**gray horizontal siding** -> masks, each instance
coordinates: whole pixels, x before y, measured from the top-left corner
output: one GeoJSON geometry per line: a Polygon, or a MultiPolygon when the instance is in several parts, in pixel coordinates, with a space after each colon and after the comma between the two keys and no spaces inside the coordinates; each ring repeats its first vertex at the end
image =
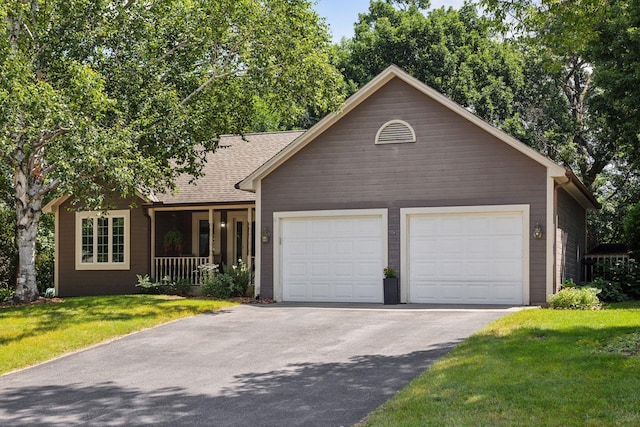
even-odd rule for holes
{"type": "Polygon", "coordinates": [[[557,188],[557,204],[558,228],[566,233],[566,239],[563,245],[563,249],[559,255],[560,257],[559,264],[555,267],[560,269],[560,281],[561,283],[568,279],[573,279],[576,283],[583,279],[581,259],[586,250],[586,218],[585,211],[579,203],[564,190],[561,188],[557,188]]]}
{"type": "MultiPolygon", "coordinates": [[[[265,178],[262,182],[262,224],[271,227],[274,212],[283,211],[372,208],[389,208],[389,263],[398,269],[400,262],[399,209],[405,207],[465,206],[473,205],[530,204],[531,222],[546,223],[546,169],[534,161],[399,80],[394,79],[265,178]],[[417,143],[374,145],[375,134],[380,126],[392,119],[401,119],[412,125],[416,133],[417,143]]],[[[541,302],[546,300],[544,241],[531,241],[531,302],[541,302]]],[[[269,298],[273,295],[273,245],[262,245],[261,293],[269,298]]]]}

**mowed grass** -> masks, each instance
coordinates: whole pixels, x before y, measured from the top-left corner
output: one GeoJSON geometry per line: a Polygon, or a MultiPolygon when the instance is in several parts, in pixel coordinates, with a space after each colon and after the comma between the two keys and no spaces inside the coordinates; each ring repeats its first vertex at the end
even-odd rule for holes
{"type": "Polygon", "coordinates": [[[3,308],[0,309],[0,374],[28,366],[116,337],[180,318],[221,309],[235,305],[231,302],[200,299],[189,299],[165,296],[145,295],[64,298],[62,303],[3,308]]]}
{"type": "Polygon", "coordinates": [[[370,415],[364,425],[372,426],[640,426],[640,302],[613,305],[602,311],[567,311],[543,309],[524,310],[496,321],[463,343],[434,365],[387,403],[370,415]]]}

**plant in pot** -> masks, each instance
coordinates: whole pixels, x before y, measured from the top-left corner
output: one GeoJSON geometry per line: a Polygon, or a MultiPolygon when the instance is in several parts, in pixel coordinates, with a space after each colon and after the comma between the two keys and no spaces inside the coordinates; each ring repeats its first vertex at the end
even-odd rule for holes
{"type": "Polygon", "coordinates": [[[400,301],[400,292],[396,270],[391,267],[392,266],[388,266],[383,270],[384,276],[383,284],[384,298],[384,304],[398,304],[400,301]]]}

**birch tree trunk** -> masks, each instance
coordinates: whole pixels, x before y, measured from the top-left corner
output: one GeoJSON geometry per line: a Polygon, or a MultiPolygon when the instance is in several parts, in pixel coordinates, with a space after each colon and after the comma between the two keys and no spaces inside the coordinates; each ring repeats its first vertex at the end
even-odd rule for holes
{"type": "Polygon", "coordinates": [[[15,204],[17,223],[18,266],[17,270],[15,302],[29,302],[39,298],[36,279],[35,258],[38,227],[42,208],[43,194],[41,193],[42,187],[42,176],[38,174],[38,168],[34,169],[29,166],[29,158],[25,163],[24,159],[15,169],[15,204]]]}

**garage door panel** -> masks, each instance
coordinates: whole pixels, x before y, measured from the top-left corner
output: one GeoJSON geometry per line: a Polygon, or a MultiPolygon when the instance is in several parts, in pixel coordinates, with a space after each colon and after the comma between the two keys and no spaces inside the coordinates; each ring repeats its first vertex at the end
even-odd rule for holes
{"type": "Polygon", "coordinates": [[[498,257],[517,258],[521,258],[522,254],[522,236],[496,236],[494,240],[494,252],[498,257]]]}
{"type": "Polygon", "coordinates": [[[472,218],[468,218],[463,221],[464,233],[462,233],[466,236],[481,236],[485,234],[485,230],[491,229],[492,225],[492,218],[488,217],[474,217],[472,218]]]}
{"type": "Polygon", "coordinates": [[[520,218],[515,217],[511,216],[511,217],[504,216],[502,217],[498,217],[494,219],[494,226],[492,230],[493,234],[522,234],[522,222],[520,218]]]}
{"type": "Polygon", "coordinates": [[[516,264],[512,262],[495,262],[493,266],[493,273],[497,281],[516,281],[521,279],[522,275],[522,270],[521,266],[516,264]]]}
{"type": "Polygon", "coordinates": [[[491,278],[491,274],[493,270],[491,265],[485,262],[467,262],[465,266],[465,270],[468,277],[472,277],[481,278],[487,280],[491,278]]]}
{"type": "Polygon", "coordinates": [[[450,214],[440,213],[412,214],[408,216],[408,268],[409,302],[438,303],[498,303],[519,304],[523,303],[523,257],[522,212],[498,212],[480,213],[471,212],[450,214]]]}
{"type": "Polygon", "coordinates": [[[334,264],[335,271],[335,275],[339,278],[343,279],[346,277],[351,279],[354,275],[354,267],[353,263],[350,263],[338,262],[334,264]]]}
{"type": "Polygon", "coordinates": [[[464,249],[464,239],[457,237],[452,237],[449,239],[444,239],[440,238],[436,240],[436,250],[439,249],[439,253],[447,257],[459,257],[463,255],[464,249]]]}
{"type": "Polygon", "coordinates": [[[424,261],[420,262],[415,262],[411,267],[411,280],[419,280],[428,278],[434,276],[437,272],[437,263],[430,261],[424,261]]]}
{"type": "Polygon", "coordinates": [[[465,258],[478,259],[485,259],[487,252],[492,250],[493,246],[493,242],[489,239],[481,237],[470,237],[465,239],[463,243],[464,247],[464,252],[465,258]]]}
{"type": "Polygon", "coordinates": [[[324,236],[328,235],[331,231],[331,225],[325,221],[317,220],[310,221],[311,235],[314,236],[324,236]]]}
{"type": "Polygon", "coordinates": [[[321,256],[326,255],[331,253],[331,245],[328,239],[323,239],[321,240],[316,240],[311,242],[311,252],[310,250],[312,256],[321,256]]]}
{"type": "Polygon", "coordinates": [[[297,262],[291,261],[285,268],[285,274],[291,277],[305,277],[307,274],[307,264],[303,262],[297,262]]]}
{"type": "Polygon", "coordinates": [[[375,285],[370,281],[365,282],[363,281],[359,281],[355,283],[356,294],[357,300],[364,302],[379,302],[379,292],[380,286],[375,285]]]}
{"type": "Polygon", "coordinates": [[[412,237],[415,238],[426,237],[435,235],[436,231],[439,227],[437,218],[434,217],[430,218],[424,218],[424,220],[414,224],[412,224],[412,237]]]}
{"type": "Polygon", "coordinates": [[[330,264],[325,262],[325,263],[315,261],[315,262],[310,263],[311,269],[311,277],[325,277],[329,274],[331,269],[331,265],[330,264]]]}
{"type": "Polygon", "coordinates": [[[380,237],[376,238],[371,238],[359,239],[355,244],[357,248],[356,252],[361,258],[365,258],[373,256],[377,258],[376,259],[382,256],[382,249],[380,245],[380,237]]]}
{"type": "Polygon", "coordinates": [[[307,288],[306,284],[302,282],[293,282],[293,281],[289,283],[289,289],[288,287],[289,296],[292,298],[302,299],[306,298],[306,294],[307,288]]]}
{"type": "Polygon", "coordinates": [[[460,279],[464,277],[464,263],[460,260],[452,260],[439,263],[437,271],[439,277],[443,279],[460,279]]]}
{"type": "Polygon", "coordinates": [[[353,253],[354,251],[354,245],[352,241],[341,240],[343,241],[339,241],[335,242],[335,254],[338,255],[348,255],[353,253]]]}
{"type": "Polygon", "coordinates": [[[514,298],[517,298],[519,294],[516,290],[519,283],[515,281],[513,282],[496,283],[493,288],[494,296],[494,300],[507,303],[512,302],[514,298]]]}
{"type": "Polygon", "coordinates": [[[379,269],[380,264],[379,263],[368,260],[364,261],[361,261],[355,264],[357,272],[357,277],[362,278],[366,278],[368,281],[373,280],[379,280],[381,276],[381,271],[383,271],[379,269]]]}
{"type": "Polygon", "coordinates": [[[310,284],[311,294],[311,298],[315,300],[319,299],[326,298],[330,295],[329,290],[330,292],[330,283],[326,282],[311,282],[310,284]]]}
{"type": "Polygon", "coordinates": [[[283,300],[290,301],[382,302],[382,289],[381,274],[384,267],[383,249],[383,223],[381,215],[345,216],[309,218],[282,218],[280,236],[282,241],[281,261],[283,300]],[[305,242],[306,248],[301,248],[299,242],[305,242]],[[306,288],[305,294],[298,288],[302,287],[306,288]],[[292,285],[297,288],[293,292],[292,285]]]}
{"type": "Polygon", "coordinates": [[[465,284],[464,290],[465,294],[464,296],[466,300],[478,302],[487,302],[491,299],[492,291],[491,286],[484,282],[476,283],[470,282],[465,284]]]}
{"type": "MultiPolygon", "coordinates": [[[[444,282],[438,286],[438,293],[442,298],[443,302],[458,302],[462,301],[463,293],[463,282],[444,282]]],[[[439,295],[434,295],[435,298],[439,295]]]]}
{"type": "Polygon", "coordinates": [[[447,235],[456,236],[456,235],[461,236],[465,234],[463,218],[458,217],[442,217],[439,223],[439,228],[434,231],[438,234],[443,230],[447,235]]]}
{"type": "Polygon", "coordinates": [[[414,253],[417,255],[421,255],[420,259],[427,259],[438,252],[437,245],[427,244],[432,241],[429,237],[425,237],[411,236],[411,244],[414,249],[414,253]]]}

